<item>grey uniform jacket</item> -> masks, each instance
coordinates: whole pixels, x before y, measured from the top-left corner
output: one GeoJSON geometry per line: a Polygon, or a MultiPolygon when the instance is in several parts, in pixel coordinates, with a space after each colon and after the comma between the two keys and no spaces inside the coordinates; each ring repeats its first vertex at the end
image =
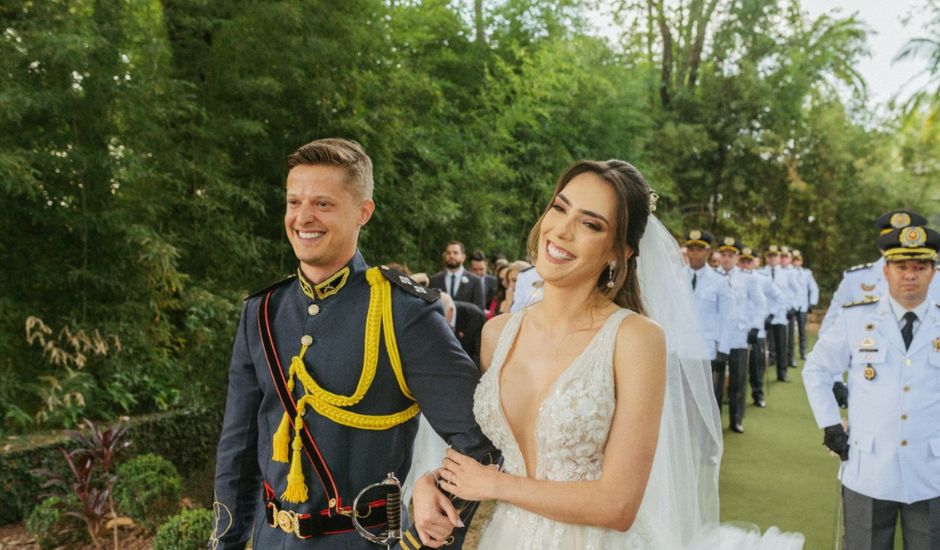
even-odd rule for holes
{"type": "MultiPolygon", "coordinates": [[[[284,412],[273,384],[259,336],[259,303],[266,291],[246,299],[233,350],[224,423],[218,448],[215,483],[217,524],[209,547],[241,549],[252,535],[254,549],[371,549],[377,547],[354,532],[302,540],[266,524],[262,480],[272,487],[279,497],[285,490],[289,464],[272,461],[272,439],[284,412]]],[[[394,330],[406,382],[432,427],[457,450],[480,460],[497,452],[476,423],[472,410],[473,395],[480,373],[461,347],[444,318],[439,303],[430,303],[392,284],[394,330]]],[[[368,267],[358,251],[348,265],[351,273],[338,293],[313,301],[304,294],[296,277],[278,284],[272,294],[269,318],[282,369],[287,370],[305,334],[314,340],[303,359],[312,378],[326,390],[343,395],[354,394],[363,366],[365,323],[371,288],[364,275],[368,267]]],[[[304,420],[334,478],[343,503],[349,503],[363,487],[382,480],[391,471],[404,481],[411,463],[412,446],[418,424],[418,417],[384,430],[363,430],[341,425],[308,408],[304,420]]],[[[383,338],[374,381],[362,400],[350,410],[375,416],[401,412],[413,403],[403,395],[389,362],[383,338]]],[[[318,513],[328,507],[322,484],[305,456],[302,464],[309,492],[308,502],[285,505],[298,513],[318,513]]],[[[299,382],[293,391],[295,399],[304,394],[299,382]]],[[[459,541],[448,548],[460,548],[463,533],[456,533],[459,541]]]]}

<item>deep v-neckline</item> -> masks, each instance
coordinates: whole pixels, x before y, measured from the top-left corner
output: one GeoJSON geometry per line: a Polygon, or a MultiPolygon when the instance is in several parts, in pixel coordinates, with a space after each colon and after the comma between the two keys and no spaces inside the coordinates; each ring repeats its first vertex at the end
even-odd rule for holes
{"type": "MultiPolygon", "coordinates": [[[[609,323],[624,310],[618,309],[611,313],[604,321],[577,356],[561,371],[552,383],[548,386],[548,390],[538,403],[532,434],[535,439],[535,451],[534,476],[538,476],[539,464],[539,446],[538,435],[543,411],[547,402],[553,397],[563,379],[576,369],[583,360],[584,356],[592,349],[595,342],[606,329],[609,323]]],[[[502,386],[502,373],[505,366],[514,349],[527,310],[523,310],[512,328],[512,332],[507,343],[495,376],[497,408],[500,420],[509,436],[521,461],[521,465],[526,476],[536,480],[530,473],[518,439],[509,422],[503,405],[502,386]]],[[[625,316],[621,316],[621,321],[625,316]]]]}

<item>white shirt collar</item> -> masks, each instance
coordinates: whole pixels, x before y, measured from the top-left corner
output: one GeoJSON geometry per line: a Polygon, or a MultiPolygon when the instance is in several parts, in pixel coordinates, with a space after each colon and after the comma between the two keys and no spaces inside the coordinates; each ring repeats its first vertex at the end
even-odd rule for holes
{"type": "Polygon", "coordinates": [[[446,269],[445,269],[447,272],[449,277],[451,275],[456,275],[459,279],[463,276],[465,269],[462,265],[456,270],[446,269]]]}
{"type": "Polygon", "coordinates": [[[912,310],[907,309],[899,303],[892,297],[888,293],[889,303],[892,311],[898,323],[902,324],[904,314],[909,311],[913,311],[917,316],[917,321],[923,321],[927,313],[930,304],[930,300],[926,299],[912,310]]]}
{"type": "Polygon", "coordinates": [[[691,268],[691,266],[689,266],[689,268],[694,274],[701,275],[709,269],[710,269],[710,267],[706,262],[701,268],[697,269],[691,268]]]}

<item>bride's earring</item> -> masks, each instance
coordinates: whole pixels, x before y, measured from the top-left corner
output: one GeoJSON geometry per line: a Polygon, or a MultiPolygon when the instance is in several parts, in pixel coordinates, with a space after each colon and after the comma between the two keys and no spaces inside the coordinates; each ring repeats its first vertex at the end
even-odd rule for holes
{"type": "Polygon", "coordinates": [[[609,264],[609,279],[605,286],[609,289],[613,289],[615,285],[615,276],[616,272],[615,271],[617,263],[616,260],[612,260],[609,264]]]}

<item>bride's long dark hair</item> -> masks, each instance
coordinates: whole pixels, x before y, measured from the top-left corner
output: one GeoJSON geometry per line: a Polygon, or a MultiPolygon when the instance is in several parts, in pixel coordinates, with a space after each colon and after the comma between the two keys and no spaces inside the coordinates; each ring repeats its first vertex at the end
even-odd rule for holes
{"type": "Polygon", "coordinates": [[[577,176],[584,173],[593,173],[611,185],[616,195],[617,209],[613,248],[618,262],[612,274],[608,265],[599,273],[596,288],[598,292],[618,305],[646,315],[637,276],[636,259],[639,254],[639,242],[645,232],[650,212],[650,187],[641,173],[633,165],[621,160],[598,161],[590,160],[580,160],[568,167],[560,178],[545,210],[530,232],[527,245],[529,254],[533,261],[538,257],[540,232],[542,221],[559,193],[577,176]],[[612,277],[614,284],[612,288],[606,286],[612,277]],[[633,253],[624,261],[632,248],[633,253]]]}

